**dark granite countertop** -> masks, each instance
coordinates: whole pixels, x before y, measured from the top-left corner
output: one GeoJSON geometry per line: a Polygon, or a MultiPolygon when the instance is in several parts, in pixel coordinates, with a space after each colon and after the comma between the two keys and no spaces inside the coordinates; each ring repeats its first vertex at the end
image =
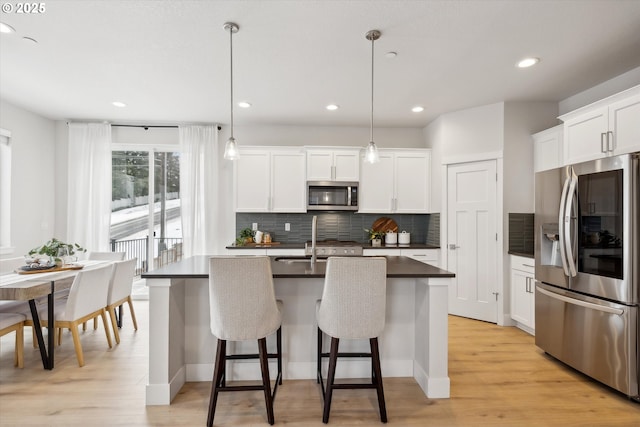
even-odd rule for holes
{"type": "Polygon", "coordinates": [[[508,252],[509,255],[513,255],[530,258],[532,259],[535,257],[533,253],[529,253],[513,251],[508,251],[508,252]]]}
{"type": "MultiPolygon", "coordinates": [[[[267,244],[255,244],[243,246],[239,246],[231,245],[226,247],[226,249],[234,250],[237,249],[263,249],[267,248],[274,249],[305,249],[305,242],[302,243],[289,243],[267,244]]],[[[381,249],[440,249],[439,246],[420,243],[412,243],[408,245],[383,245],[379,247],[373,247],[369,242],[363,243],[356,243],[366,249],[372,249],[376,250],[381,249]]]]}
{"type": "MultiPolygon", "coordinates": [[[[191,257],[142,274],[142,278],[149,279],[187,279],[208,278],[209,260],[210,256],[203,255],[191,257]]],[[[387,256],[387,278],[449,278],[456,276],[452,273],[438,268],[403,256],[387,256]]],[[[308,262],[283,263],[275,259],[284,257],[270,257],[273,276],[275,278],[324,278],[326,262],[317,262],[313,270],[308,262]]]]}

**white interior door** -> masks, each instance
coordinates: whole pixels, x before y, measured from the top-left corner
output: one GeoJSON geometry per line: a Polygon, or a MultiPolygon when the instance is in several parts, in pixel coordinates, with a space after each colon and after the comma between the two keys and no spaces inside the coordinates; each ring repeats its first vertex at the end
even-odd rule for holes
{"type": "Polygon", "coordinates": [[[449,290],[449,311],[451,314],[497,323],[497,227],[496,223],[497,211],[497,199],[496,160],[449,165],[447,169],[447,225],[448,270],[456,274],[449,290]]]}

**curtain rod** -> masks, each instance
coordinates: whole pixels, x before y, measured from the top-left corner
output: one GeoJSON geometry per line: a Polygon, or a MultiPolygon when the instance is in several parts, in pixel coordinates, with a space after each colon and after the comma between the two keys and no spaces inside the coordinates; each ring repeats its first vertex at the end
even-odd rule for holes
{"type": "MultiPolygon", "coordinates": [[[[139,125],[119,124],[111,124],[111,126],[120,127],[134,127],[145,128],[143,129],[147,130],[150,128],[177,128],[180,126],[174,125],[139,125]]],[[[221,126],[217,126],[217,130],[221,130],[221,126]]]]}

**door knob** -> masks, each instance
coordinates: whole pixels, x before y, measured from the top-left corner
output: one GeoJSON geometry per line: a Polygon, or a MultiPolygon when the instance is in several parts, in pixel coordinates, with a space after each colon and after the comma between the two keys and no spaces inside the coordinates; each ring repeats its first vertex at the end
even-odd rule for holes
{"type": "Polygon", "coordinates": [[[460,247],[455,244],[449,244],[449,248],[450,250],[454,250],[460,247]]]}

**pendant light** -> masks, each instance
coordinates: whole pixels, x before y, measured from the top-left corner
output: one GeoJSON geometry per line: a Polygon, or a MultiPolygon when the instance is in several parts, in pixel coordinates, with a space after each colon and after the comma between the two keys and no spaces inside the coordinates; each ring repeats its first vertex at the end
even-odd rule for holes
{"type": "Polygon", "coordinates": [[[234,129],[233,116],[234,111],[233,90],[233,33],[238,33],[239,29],[237,24],[230,22],[226,22],[223,27],[225,30],[229,31],[230,39],[230,136],[225,145],[224,159],[229,160],[236,160],[239,156],[238,148],[233,133],[234,129]]]}
{"type": "Polygon", "coordinates": [[[379,157],[377,148],[373,138],[373,119],[374,97],[374,41],[379,39],[381,35],[380,31],[376,30],[371,30],[366,33],[366,39],[371,41],[371,99],[370,122],[370,141],[365,152],[365,161],[372,164],[379,162],[379,157]]]}

